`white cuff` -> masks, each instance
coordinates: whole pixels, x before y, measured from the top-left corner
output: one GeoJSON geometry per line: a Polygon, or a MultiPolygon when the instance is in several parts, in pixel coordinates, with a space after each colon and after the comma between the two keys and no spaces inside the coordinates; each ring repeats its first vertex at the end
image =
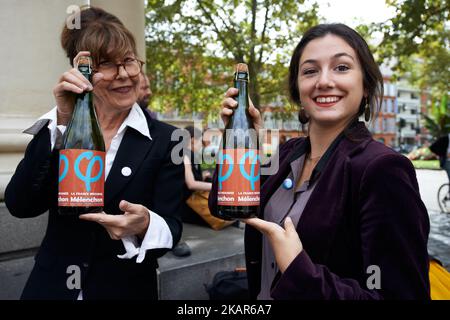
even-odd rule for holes
{"type": "Polygon", "coordinates": [[[150,223],[140,247],[136,236],[128,236],[121,239],[125,247],[126,253],[122,255],[118,255],[119,258],[124,259],[130,259],[137,255],[136,263],[141,263],[145,259],[146,251],[152,249],[166,248],[171,249],[173,245],[173,238],[169,227],[164,219],[153,211],[148,210],[150,218],[150,223]]]}
{"type": "Polygon", "coordinates": [[[47,127],[50,131],[51,150],[53,150],[55,146],[57,135],[57,108],[55,107],[49,112],[40,118],[41,119],[48,119],[50,120],[47,127]]]}
{"type": "Polygon", "coordinates": [[[23,131],[26,133],[35,135],[42,129],[45,124],[46,120],[49,120],[47,126],[50,131],[50,135],[51,149],[53,152],[57,139],[63,135],[67,127],[63,125],[57,125],[57,107],[55,107],[47,113],[42,116],[29,128],[23,131]]]}

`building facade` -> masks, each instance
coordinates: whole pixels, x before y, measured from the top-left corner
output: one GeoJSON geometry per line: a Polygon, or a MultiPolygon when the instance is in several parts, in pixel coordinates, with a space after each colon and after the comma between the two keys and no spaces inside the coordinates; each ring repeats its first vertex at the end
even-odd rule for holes
{"type": "Polygon", "coordinates": [[[406,151],[410,151],[415,146],[420,145],[421,121],[421,95],[420,90],[413,88],[404,82],[402,81],[398,83],[397,96],[398,112],[396,116],[398,125],[398,138],[397,136],[398,144],[406,151]]]}
{"type": "Polygon", "coordinates": [[[396,115],[398,111],[397,98],[397,87],[395,83],[391,82],[390,77],[385,76],[384,79],[384,95],[381,107],[378,114],[376,118],[371,121],[369,127],[373,135],[374,139],[383,143],[388,146],[393,147],[397,145],[396,137],[397,133],[396,128],[396,115]]]}

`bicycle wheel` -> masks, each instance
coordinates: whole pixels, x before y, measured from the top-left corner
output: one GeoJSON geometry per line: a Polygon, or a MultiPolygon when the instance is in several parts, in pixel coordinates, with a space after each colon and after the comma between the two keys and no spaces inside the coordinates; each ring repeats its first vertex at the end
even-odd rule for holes
{"type": "Polygon", "coordinates": [[[441,185],[438,191],[438,201],[440,209],[442,213],[450,213],[450,187],[448,183],[441,185]]]}

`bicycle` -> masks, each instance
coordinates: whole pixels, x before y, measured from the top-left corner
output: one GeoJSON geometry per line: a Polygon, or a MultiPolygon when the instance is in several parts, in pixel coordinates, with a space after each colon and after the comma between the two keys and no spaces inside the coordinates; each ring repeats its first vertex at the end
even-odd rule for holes
{"type": "Polygon", "coordinates": [[[450,213],[450,185],[449,183],[445,183],[439,187],[437,195],[437,198],[441,213],[450,213]]]}

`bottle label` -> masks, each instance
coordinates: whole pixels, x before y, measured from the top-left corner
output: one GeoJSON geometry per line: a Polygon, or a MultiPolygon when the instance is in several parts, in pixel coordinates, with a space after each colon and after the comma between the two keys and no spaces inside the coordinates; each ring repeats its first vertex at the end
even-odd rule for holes
{"type": "Polygon", "coordinates": [[[227,206],[258,206],[260,203],[260,157],[257,149],[226,149],[219,152],[218,191],[218,205],[227,206]]]}
{"type": "Polygon", "coordinates": [[[81,149],[66,149],[60,151],[59,162],[59,175],[58,206],[79,207],[99,207],[104,205],[104,174],[105,152],[81,149]]]}

